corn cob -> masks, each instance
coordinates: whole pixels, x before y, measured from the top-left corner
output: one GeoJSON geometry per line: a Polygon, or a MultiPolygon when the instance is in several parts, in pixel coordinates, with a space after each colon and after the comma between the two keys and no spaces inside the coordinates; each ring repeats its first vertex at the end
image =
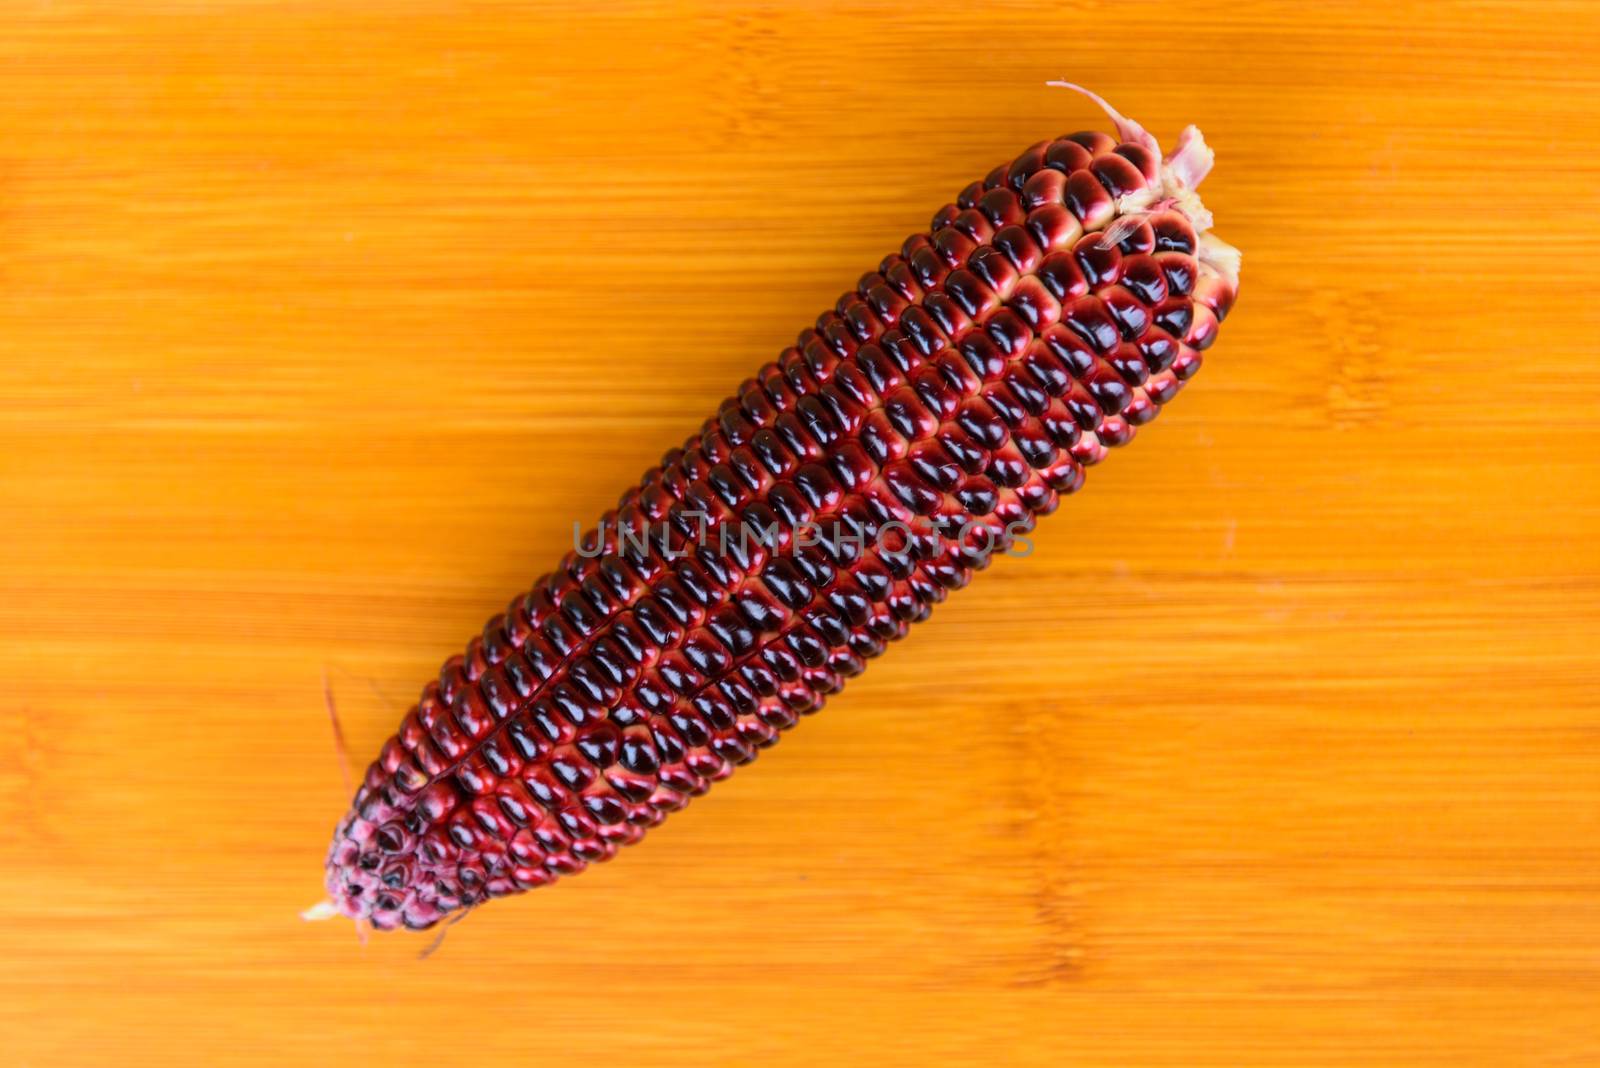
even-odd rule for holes
{"type": "Polygon", "coordinates": [[[1037,144],[972,184],[753,377],[681,446],[668,452],[564,560],[445,663],[369,768],[333,838],[325,875],[331,900],[312,912],[420,930],[493,897],[526,891],[606,859],[771,744],[916,622],[1083,483],[1085,469],[1131,439],[1194,374],[1236,295],[1238,254],[1206,232],[1211,220],[1194,191],[1212,156],[1193,126],[1165,159],[1151,135],[1095,98],[1110,114],[1119,137],[1088,131],[1037,144]]]}

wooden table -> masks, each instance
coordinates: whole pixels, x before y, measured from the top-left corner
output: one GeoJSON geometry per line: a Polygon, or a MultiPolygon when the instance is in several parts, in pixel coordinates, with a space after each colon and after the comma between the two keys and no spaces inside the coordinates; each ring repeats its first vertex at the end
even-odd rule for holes
{"type": "Polygon", "coordinates": [[[0,11],[0,727],[0,1047],[8,1064],[1244,1065],[1580,1065],[1600,1062],[1600,303],[1600,11],[1590,3],[701,5],[394,2],[15,2],[0,11]],[[638,472],[963,184],[1034,140],[1101,122],[1084,101],[1041,84],[1062,76],[1094,86],[1166,139],[1196,121],[1220,158],[1205,195],[1244,260],[1244,294],[1194,387],[1042,530],[1031,558],[1003,561],[793,737],[620,860],[555,889],[479,911],[423,963],[424,936],[356,940],[348,922],[307,925],[330,827],[346,802],[323,708],[326,671],[358,759],[371,755],[437,662],[547,566],[638,472]]]}

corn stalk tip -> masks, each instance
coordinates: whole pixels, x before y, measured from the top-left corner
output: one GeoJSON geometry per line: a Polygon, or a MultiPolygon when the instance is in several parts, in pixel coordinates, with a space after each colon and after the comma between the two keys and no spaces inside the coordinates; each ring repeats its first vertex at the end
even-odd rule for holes
{"type": "Polygon", "coordinates": [[[312,922],[324,921],[332,918],[338,914],[338,908],[329,900],[323,900],[301,912],[300,917],[303,921],[312,922]]]}

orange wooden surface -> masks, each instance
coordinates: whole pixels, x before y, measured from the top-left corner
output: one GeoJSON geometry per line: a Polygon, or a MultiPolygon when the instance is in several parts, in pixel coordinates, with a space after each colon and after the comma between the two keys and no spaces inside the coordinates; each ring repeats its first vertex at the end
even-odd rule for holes
{"type": "Polygon", "coordinates": [[[552,6],[487,2],[11,3],[0,7],[0,678],[0,1059],[12,1064],[459,1064],[1574,1065],[1600,1063],[1600,358],[1600,9],[1587,4],[1044,3],[552,6]],[[743,377],[966,182],[1034,140],[1098,122],[1084,102],[1041,85],[1062,75],[1095,87],[1166,139],[1196,121],[1219,152],[1206,200],[1244,257],[1243,296],[1194,387],[1041,530],[1034,556],[996,566],[782,745],[618,860],[559,887],[477,912],[425,963],[417,936],[357,943],[348,923],[301,924],[343,796],[319,690],[328,670],[358,759],[373,753],[425,676],[743,377]]]}

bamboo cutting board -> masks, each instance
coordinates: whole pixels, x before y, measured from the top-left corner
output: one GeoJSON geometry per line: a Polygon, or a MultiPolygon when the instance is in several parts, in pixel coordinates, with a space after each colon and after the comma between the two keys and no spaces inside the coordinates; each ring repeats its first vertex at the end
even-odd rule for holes
{"type": "Polygon", "coordinates": [[[0,1048],[11,1065],[418,1064],[1303,1066],[1600,1064],[1600,302],[1600,9],[1589,3],[556,5],[472,2],[13,3],[0,7],[0,867],[0,1048]],[[780,746],[613,863],[549,890],[477,911],[423,962],[424,936],[357,941],[348,923],[306,924],[331,826],[346,803],[322,702],[326,674],[358,760],[373,754],[428,674],[752,370],[967,182],[1035,140],[1102,122],[1053,76],[1090,84],[1167,140],[1195,121],[1220,157],[1205,197],[1244,258],[1242,297],[1195,384],[1039,531],[1032,556],[1002,561],[780,746]]]}

